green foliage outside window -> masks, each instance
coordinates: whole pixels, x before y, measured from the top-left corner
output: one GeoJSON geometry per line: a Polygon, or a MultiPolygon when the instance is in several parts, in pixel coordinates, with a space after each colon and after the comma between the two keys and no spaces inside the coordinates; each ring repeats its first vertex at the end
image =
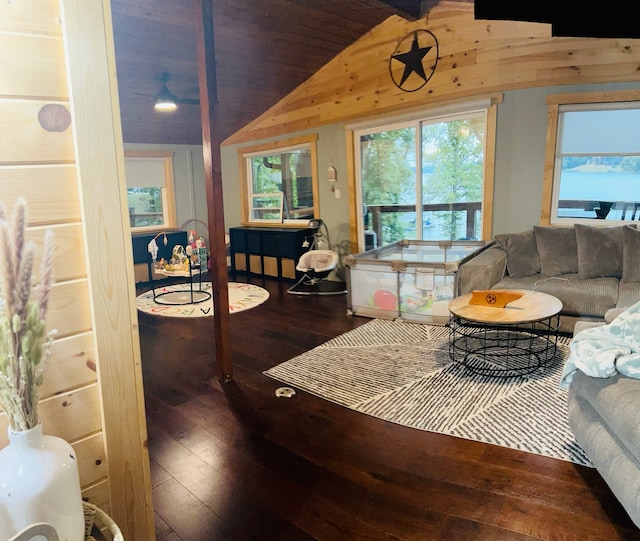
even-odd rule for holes
{"type": "MultiPolygon", "coordinates": [[[[313,200],[311,166],[311,154],[309,149],[304,148],[275,153],[251,158],[251,169],[252,177],[251,182],[252,194],[262,194],[283,192],[285,200],[285,218],[300,217],[293,214],[298,210],[313,206],[313,200]]],[[[253,218],[260,219],[260,215],[253,218]]]]}
{"type": "MultiPolygon", "coordinates": [[[[423,201],[434,203],[454,203],[482,201],[483,177],[484,119],[473,118],[433,124],[425,124],[422,129],[423,162],[433,164],[433,171],[423,181],[423,201]]],[[[436,218],[442,221],[442,227],[446,234],[446,239],[453,240],[459,238],[458,231],[465,213],[461,211],[436,212],[436,218]]]]}
{"type": "MultiPolygon", "coordinates": [[[[363,201],[368,205],[392,205],[410,202],[411,198],[407,201],[407,197],[413,190],[413,200],[415,200],[415,132],[414,127],[374,133],[361,138],[361,160],[363,201]]],[[[404,234],[404,227],[402,223],[402,217],[396,213],[385,213],[381,216],[384,244],[401,240],[404,234]]]]}
{"type": "Polygon", "coordinates": [[[133,220],[132,226],[137,227],[164,225],[162,194],[162,189],[158,187],[154,187],[138,188],[134,187],[128,189],[127,196],[128,201],[129,213],[133,220]]]}
{"type": "MultiPolygon", "coordinates": [[[[380,212],[382,236],[378,245],[384,245],[406,238],[423,239],[423,232],[416,230],[416,212],[421,212],[421,205],[416,205],[416,194],[421,192],[423,204],[481,202],[483,191],[485,121],[483,113],[464,118],[429,123],[425,122],[413,124],[408,127],[370,133],[360,136],[362,199],[367,206],[414,206],[413,212],[380,212]],[[416,157],[416,128],[420,124],[421,156],[416,157]],[[422,179],[420,178],[417,163],[421,163],[422,179]]],[[[433,240],[453,240],[466,237],[466,211],[424,211],[423,225],[434,227],[436,236],[433,240]]],[[[481,218],[477,216],[473,238],[480,238],[481,218]]]]}

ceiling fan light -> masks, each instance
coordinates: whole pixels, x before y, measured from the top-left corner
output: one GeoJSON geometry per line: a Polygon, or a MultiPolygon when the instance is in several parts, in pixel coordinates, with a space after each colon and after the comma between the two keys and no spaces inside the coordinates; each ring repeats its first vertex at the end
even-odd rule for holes
{"type": "Polygon", "coordinates": [[[177,97],[172,93],[168,89],[164,83],[161,90],[155,97],[155,104],[154,106],[155,110],[167,112],[174,111],[177,109],[177,97]]]}

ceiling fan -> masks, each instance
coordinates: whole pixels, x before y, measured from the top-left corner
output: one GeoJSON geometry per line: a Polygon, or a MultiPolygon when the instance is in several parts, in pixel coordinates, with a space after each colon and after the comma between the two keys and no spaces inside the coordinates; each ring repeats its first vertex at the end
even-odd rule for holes
{"type": "Polygon", "coordinates": [[[200,101],[199,99],[179,98],[167,88],[167,83],[170,78],[170,74],[168,72],[164,72],[160,75],[159,80],[162,85],[161,90],[154,96],[154,108],[158,111],[168,112],[175,111],[179,104],[199,105],[200,101]]]}

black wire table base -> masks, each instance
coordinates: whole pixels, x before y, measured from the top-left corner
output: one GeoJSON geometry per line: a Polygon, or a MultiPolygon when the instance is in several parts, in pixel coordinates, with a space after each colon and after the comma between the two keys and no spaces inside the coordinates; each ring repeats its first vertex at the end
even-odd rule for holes
{"type": "Polygon", "coordinates": [[[465,320],[453,315],[449,322],[449,352],[450,358],[472,372],[489,377],[510,377],[529,374],[547,365],[554,360],[556,354],[559,323],[559,314],[535,322],[505,325],[485,324],[465,320]]]}
{"type": "Polygon", "coordinates": [[[188,289],[173,290],[159,293],[154,293],[154,301],[158,304],[169,306],[183,306],[202,303],[212,298],[212,296],[210,292],[199,289],[194,289],[192,287],[188,289]]]}

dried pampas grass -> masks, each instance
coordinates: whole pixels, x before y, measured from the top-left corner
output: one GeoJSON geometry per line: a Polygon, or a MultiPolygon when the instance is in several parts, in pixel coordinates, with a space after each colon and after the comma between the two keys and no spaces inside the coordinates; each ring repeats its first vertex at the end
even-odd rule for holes
{"type": "Polygon", "coordinates": [[[12,430],[21,431],[33,428],[39,423],[38,408],[39,388],[42,383],[47,362],[50,356],[55,330],[46,331],[45,319],[53,277],[52,269],[54,246],[52,230],[45,231],[39,284],[35,288],[37,292],[36,299],[32,298],[33,288],[32,279],[35,245],[31,242],[25,244],[26,214],[26,201],[20,197],[16,202],[12,221],[7,218],[4,207],[0,202],[0,405],[7,414],[12,430]]]}

